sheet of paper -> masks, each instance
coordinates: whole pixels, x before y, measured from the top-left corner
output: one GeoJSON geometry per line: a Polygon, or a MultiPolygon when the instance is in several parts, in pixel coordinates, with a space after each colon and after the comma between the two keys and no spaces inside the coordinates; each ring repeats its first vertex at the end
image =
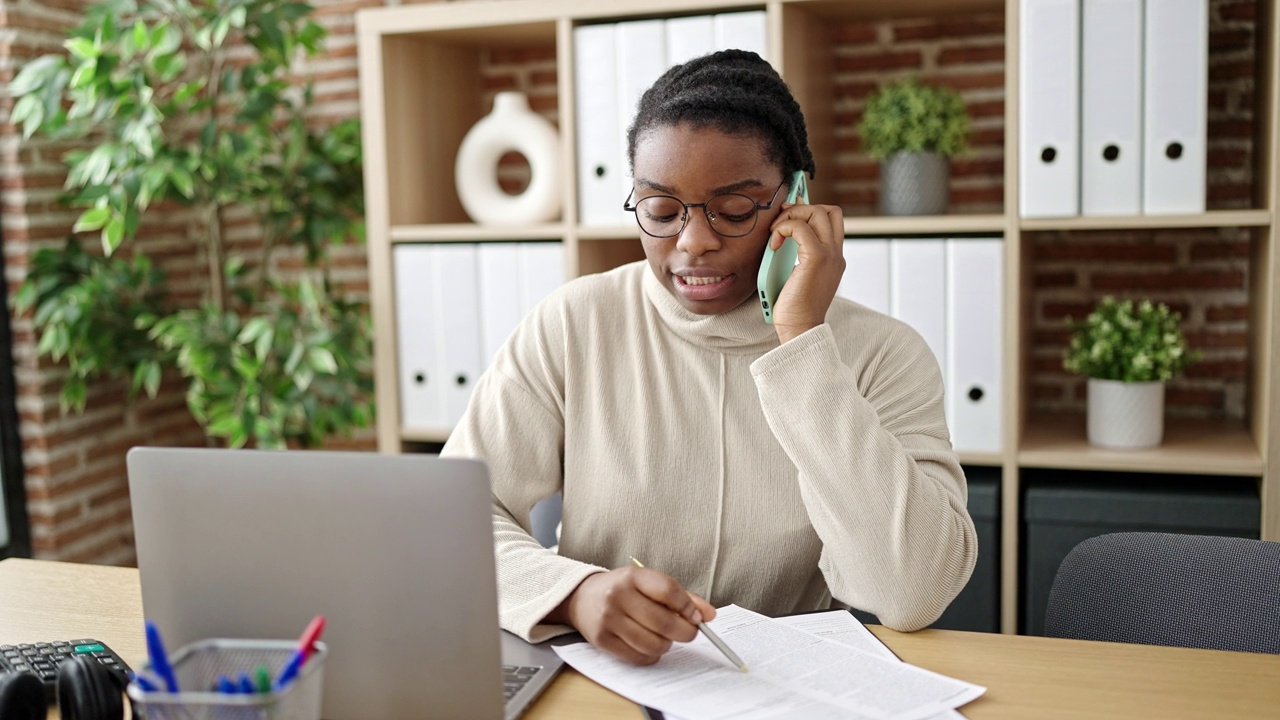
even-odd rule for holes
{"type": "Polygon", "coordinates": [[[981,695],[985,689],[794,628],[733,605],[720,609],[711,627],[749,666],[750,673],[740,673],[701,634],[694,642],[676,645],[656,665],[641,667],[623,662],[586,643],[556,648],[556,652],[580,673],[634,701],[687,720],[778,720],[784,718],[853,718],[857,720],[921,720],[962,705],[981,695]]]}
{"type": "MultiPolygon", "coordinates": [[[[832,610],[832,611],[782,617],[775,619],[782,624],[850,646],[890,660],[900,661],[895,654],[856,618],[845,610],[832,610]]],[[[966,720],[965,716],[956,710],[949,710],[930,717],[928,720],[966,720]]],[[[667,718],[667,720],[683,720],[678,718],[667,718]]]]}

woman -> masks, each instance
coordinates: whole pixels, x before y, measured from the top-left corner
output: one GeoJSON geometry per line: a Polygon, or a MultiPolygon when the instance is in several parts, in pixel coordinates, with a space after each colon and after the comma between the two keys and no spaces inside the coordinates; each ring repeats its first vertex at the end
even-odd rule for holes
{"type": "Polygon", "coordinates": [[[502,627],[535,642],[575,628],[592,643],[632,663],[654,663],[674,642],[694,639],[697,621],[712,619],[715,606],[734,603],[771,616],[828,607],[835,600],[874,613],[889,627],[912,631],[933,622],[968,581],[976,556],[976,539],[966,508],[966,485],[945,425],[940,371],[926,343],[906,325],[834,295],[844,270],[842,213],[836,206],[783,203],[794,172],[815,170],[799,106],[772,67],[752,52],[722,51],[670,69],[644,94],[627,141],[636,184],[626,207],[636,213],[647,261],[570,282],[541,304],[518,328],[477,386],[468,410],[442,454],[483,458],[491,470],[502,627]],[[774,324],[765,324],[756,296],[756,275],[767,243],[777,248],[786,237],[799,243],[799,262],[774,305],[774,324]],[[563,490],[563,523],[558,553],[542,548],[527,532],[531,507],[563,490]]]}

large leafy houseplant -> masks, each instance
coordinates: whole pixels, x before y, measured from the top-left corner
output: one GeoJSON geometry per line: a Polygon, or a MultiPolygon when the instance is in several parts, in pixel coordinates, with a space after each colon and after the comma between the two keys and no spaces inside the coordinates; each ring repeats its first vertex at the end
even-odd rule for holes
{"type": "Polygon", "coordinates": [[[66,203],[81,210],[74,231],[100,233],[102,253],[88,251],[74,235],[63,248],[38,250],[16,300],[20,309],[34,308],[39,352],[69,363],[62,394],[64,407],[84,410],[88,385],[97,378],[127,378],[132,391],[156,395],[166,368],[176,368],[187,381],[187,405],[208,434],[235,446],[316,445],[328,436],[368,425],[372,419],[371,335],[366,308],[340,296],[329,275],[329,245],[362,238],[363,197],[359,129],[353,120],[316,128],[305,119],[312,91],[292,74],[293,61],[317,53],[325,36],[306,3],[276,0],[102,0],[88,6],[83,23],[69,32],[65,54],[43,56],[27,64],[12,83],[13,121],[26,135],[76,141],[77,150],[67,153],[66,203]],[[167,280],[136,237],[144,218],[186,206],[207,263],[207,297],[199,307],[176,307],[167,280]],[[233,207],[250,209],[263,239],[250,255],[229,253],[226,235],[233,207]],[[290,280],[272,275],[272,256],[286,247],[305,258],[305,270],[290,280]]]}

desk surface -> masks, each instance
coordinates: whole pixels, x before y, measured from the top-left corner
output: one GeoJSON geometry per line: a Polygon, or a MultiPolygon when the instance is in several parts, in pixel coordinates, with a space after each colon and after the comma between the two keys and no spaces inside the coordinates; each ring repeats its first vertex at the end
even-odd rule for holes
{"type": "MultiPolygon", "coordinates": [[[[1062,640],[1034,637],[929,630],[907,635],[872,625],[872,631],[907,662],[988,687],[986,695],[960,709],[970,720],[1042,718],[1162,718],[1275,718],[1280,707],[1280,656],[1062,640]]],[[[11,559],[0,562],[0,644],[94,636],[112,646],[130,665],[141,666],[145,660],[139,581],[134,569],[11,559]]],[[[637,706],[568,669],[525,716],[530,720],[641,720],[637,706]]]]}

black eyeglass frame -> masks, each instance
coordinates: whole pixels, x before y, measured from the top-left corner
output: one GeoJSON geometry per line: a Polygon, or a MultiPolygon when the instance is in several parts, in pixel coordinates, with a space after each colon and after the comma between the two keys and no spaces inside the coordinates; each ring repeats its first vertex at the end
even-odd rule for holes
{"type": "Polygon", "coordinates": [[[775,202],[781,189],[788,184],[788,180],[783,180],[775,190],[769,202],[763,205],[756,203],[755,199],[741,193],[719,193],[703,203],[686,203],[679,198],[669,195],[655,195],[644,198],[633,205],[630,201],[637,191],[633,188],[624,202],[623,209],[634,214],[638,225],[645,234],[655,238],[664,239],[679,236],[687,226],[691,208],[701,208],[712,231],[724,238],[738,238],[747,236],[754,231],[761,211],[770,210],[775,202]],[[751,227],[743,233],[731,235],[724,233],[717,229],[715,222],[717,215],[707,208],[708,204],[717,198],[725,196],[740,196],[753,203],[755,211],[751,227]],[[677,231],[668,235],[658,235],[649,231],[640,220],[637,210],[639,202],[654,198],[668,198],[682,205],[683,209],[682,223],[677,231]]]}

